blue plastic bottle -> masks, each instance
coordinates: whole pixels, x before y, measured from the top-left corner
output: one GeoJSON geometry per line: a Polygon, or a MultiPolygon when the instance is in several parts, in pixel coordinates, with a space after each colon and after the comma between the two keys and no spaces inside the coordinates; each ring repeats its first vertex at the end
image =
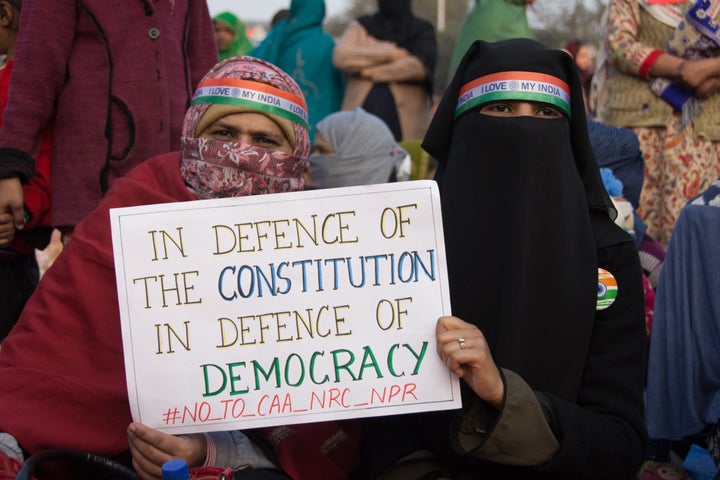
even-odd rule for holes
{"type": "Polygon", "coordinates": [[[190,475],[188,465],[184,459],[173,459],[164,463],[162,467],[162,480],[190,480],[190,475]]]}

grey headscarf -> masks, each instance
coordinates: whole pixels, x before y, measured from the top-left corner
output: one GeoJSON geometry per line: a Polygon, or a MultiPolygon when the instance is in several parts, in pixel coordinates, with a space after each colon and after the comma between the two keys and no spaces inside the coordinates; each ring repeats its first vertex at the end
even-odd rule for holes
{"type": "Polygon", "coordinates": [[[398,145],[386,124],[378,117],[360,108],[354,110],[336,112],[327,116],[316,125],[316,129],[335,151],[335,155],[324,155],[312,154],[309,159],[314,188],[324,188],[387,183],[408,154],[398,145]]]}

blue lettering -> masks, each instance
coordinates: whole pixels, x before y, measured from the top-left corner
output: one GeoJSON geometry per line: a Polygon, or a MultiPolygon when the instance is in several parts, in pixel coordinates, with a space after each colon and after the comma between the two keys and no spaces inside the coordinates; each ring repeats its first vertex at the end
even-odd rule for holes
{"type": "Polygon", "coordinates": [[[507,82],[503,81],[504,82],[497,82],[489,84],[483,85],[481,88],[481,94],[492,93],[490,92],[498,91],[507,90],[507,82]]]}
{"type": "Polygon", "coordinates": [[[461,104],[475,97],[472,91],[469,91],[461,96],[458,102],[459,103],[461,104]]]}
{"type": "Polygon", "coordinates": [[[280,101],[275,97],[271,95],[265,94],[260,93],[258,96],[258,100],[260,101],[278,106],[280,106],[280,101]]]}
{"type": "Polygon", "coordinates": [[[211,87],[209,93],[211,95],[229,95],[230,91],[229,87],[211,87]]]}
{"type": "Polygon", "coordinates": [[[539,84],[538,86],[540,91],[547,93],[550,93],[554,95],[560,96],[561,92],[559,88],[553,85],[543,84],[539,84]]]}

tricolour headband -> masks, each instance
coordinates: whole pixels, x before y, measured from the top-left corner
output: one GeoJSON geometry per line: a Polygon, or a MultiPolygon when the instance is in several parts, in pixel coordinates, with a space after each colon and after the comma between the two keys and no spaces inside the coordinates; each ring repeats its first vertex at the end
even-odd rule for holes
{"type": "Polygon", "coordinates": [[[516,71],[507,71],[483,76],[468,83],[461,88],[455,112],[455,117],[474,107],[491,102],[506,100],[531,101],[543,102],[557,107],[570,117],[570,88],[564,81],[551,75],[534,72],[516,71]]]}
{"type": "Polygon", "coordinates": [[[214,78],[201,82],[193,97],[192,104],[225,104],[248,108],[279,116],[290,120],[308,128],[308,116],[306,104],[302,97],[267,84],[246,80],[227,78],[214,78]]]}

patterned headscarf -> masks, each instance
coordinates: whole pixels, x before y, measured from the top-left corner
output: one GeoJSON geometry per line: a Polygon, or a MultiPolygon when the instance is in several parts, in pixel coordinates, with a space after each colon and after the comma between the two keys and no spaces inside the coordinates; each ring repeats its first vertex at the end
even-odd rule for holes
{"type": "Polygon", "coordinates": [[[307,109],[303,95],[295,81],[278,67],[256,58],[244,56],[230,58],[218,63],[201,81],[185,118],[181,143],[181,173],[189,189],[200,199],[243,196],[301,190],[304,186],[303,175],[310,150],[310,143],[307,130],[307,109]],[[263,114],[274,121],[283,131],[294,149],[292,155],[240,143],[200,138],[196,137],[213,121],[230,114],[248,112],[263,114]]]}

